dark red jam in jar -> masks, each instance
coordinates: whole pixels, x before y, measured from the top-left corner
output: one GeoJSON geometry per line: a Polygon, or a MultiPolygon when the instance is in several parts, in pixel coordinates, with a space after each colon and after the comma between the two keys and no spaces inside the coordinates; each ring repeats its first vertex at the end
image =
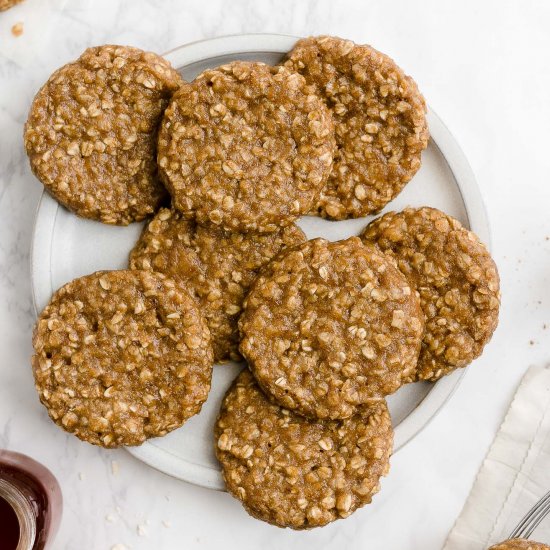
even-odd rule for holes
{"type": "Polygon", "coordinates": [[[27,456],[16,452],[0,450],[0,550],[46,550],[52,547],[52,543],[58,528],[62,510],[62,497],[59,485],[52,473],[44,466],[27,456]]]}

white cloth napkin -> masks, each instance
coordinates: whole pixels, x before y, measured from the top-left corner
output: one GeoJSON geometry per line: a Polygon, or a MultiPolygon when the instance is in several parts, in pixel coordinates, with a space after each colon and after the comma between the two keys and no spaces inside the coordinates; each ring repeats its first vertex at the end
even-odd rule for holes
{"type": "MultiPolygon", "coordinates": [[[[517,390],[511,405],[479,472],[463,509],[448,537],[443,550],[484,550],[493,544],[506,539],[521,519],[538,500],[550,490],[550,365],[545,367],[531,367],[524,376],[517,390]]],[[[530,538],[550,545],[550,515],[530,538]]]]}

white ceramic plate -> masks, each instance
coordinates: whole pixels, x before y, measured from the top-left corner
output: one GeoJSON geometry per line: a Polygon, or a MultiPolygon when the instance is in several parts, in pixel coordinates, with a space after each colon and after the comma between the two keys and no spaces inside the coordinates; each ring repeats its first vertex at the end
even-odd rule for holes
{"type": "MultiPolygon", "coordinates": [[[[102,269],[118,269],[127,267],[128,254],[138,237],[143,224],[133,224],[128,227],[115,227],[79,218],[62,207],[47,194],[43,194],[36,215],[31,259],[32,282],[35,307],[39,311],[47,304],[54,290],[76,277],[102,269]]],[[[478,235],[490,247],[489,225],[477,185],[465,157],[449,131],[432,110],[427,114],[432,139],[424,153],[422,168],[409,185],[385,210],[401,209],[408,205],[417,206],[430,205],[441,209],[457,218],[478,235]]],[[[213,451],[213,425],[223,393],[242,366],[234,364],[215,367],[211,393],[201,413],[179,429],[162,438],[154,439],[128,451],[148,464],[174,477],[213,489],[223,489],[222,479],[213,451]]],[[[189,44],[168,52],[165,56],[181,73],[186,80],[191,80],[203,70],[235,59],[258,60],[274,64],[295,44],[296,37],[278,35],[257,34],[222,37],[189,44]]],[[[419,383],[406,386],[388,399],[395,428],[395,448],[396,452],[427,425],[455,390],[464,374],[462,369],[434,384],[419,383]]],[[[358,233],[366,225],[370,218],[338,222],[331,222],[316,218],[303,218],[299,223],[309,238],[321,236],[335,241],[358,233]]]]}

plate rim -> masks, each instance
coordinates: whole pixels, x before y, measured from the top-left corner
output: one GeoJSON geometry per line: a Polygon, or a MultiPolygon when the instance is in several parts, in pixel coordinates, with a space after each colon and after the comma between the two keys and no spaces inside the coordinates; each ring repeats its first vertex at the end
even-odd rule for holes
{"type": "MultiPolygon", "coordinates": [[[[491,236],[489,220],[481,192],[467,158],[451,132],[435,112],[428,106],[427,120],[430,131],[430,139],[445,159],[460,193],[470,227],[480,238],[487,248],[491,251],[491,236]]],[[[300,37],[282,34],[251,33],[220,36],[188,43],[166,52],[163,56],[176,67],[194,64],[216,56],[250,53],[287,53],[300,37]]],[[[35,212],[30,254],[30,270],[32,295],[35,314],[39,314],[38,304],[46,302],[52,294],[51,249],[52,236],[60,206],[44,189],[35,212]],[[49,266],[48,270],[39,270],[39,266],[49,266]]],[[[151,441],[147,441],[140,446],[125,448],[131,455],[152,467],[175,478],[210,489],[225,490],[220,470],[181,459],[166,449],[158,447],[151,441]]],[[[461,369],[439,380],[411,413],[395,427],[394,455],[429,425],[456,391],[466,373],[466,369],[461,369]]]]}

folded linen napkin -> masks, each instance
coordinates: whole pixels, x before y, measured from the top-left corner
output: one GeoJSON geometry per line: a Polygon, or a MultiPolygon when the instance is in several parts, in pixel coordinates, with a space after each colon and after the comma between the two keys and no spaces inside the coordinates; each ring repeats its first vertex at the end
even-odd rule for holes
{"type": "MultiPolygon", "coordinates": [[[[443,550],[484,550],[493,544],[506,539],[521,519],[538,500],[550,490],[550,365],[543,367],[531,367],[524,376],[517,390],[511,405],[476,478],[472,489],[461,513],[449,535],[443,550]]],[[[537,529],[531,538],[550,545],[550,515],[537,529]]]]}

